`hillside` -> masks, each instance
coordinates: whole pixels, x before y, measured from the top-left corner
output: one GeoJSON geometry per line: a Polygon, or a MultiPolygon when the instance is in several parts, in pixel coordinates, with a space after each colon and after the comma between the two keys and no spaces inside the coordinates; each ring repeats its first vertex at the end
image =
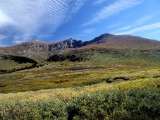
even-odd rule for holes
{"type": "Polygon", "coordinates": [[[36,40],[31,41],[20,44],[13,46],[8,47],[0,48],[0,52],[1,54],[12,55],[18,55],[28,57],[36,58],[47,59],[50,55],[54,54],[58,54],[71,48],[81,47],[82,46],[82,42],[80,41],[69,39],[68,40],[60,41],[62,42],[53,43],[49,43],[43,42],[36,40]]]}
{"type": "Polygon", "coordinates": [[[90,41],[88,41],[84,42],[83,46],[78,50],[82,50],[85,49],[83,50],[95,49],[104,50],[102,49],[106,50],[108,49],[121,50],[160,50],[160,41],[153,40],[139,37],[138,36],[124,35],[117,35],[107,34],[103,34],[99,36],[90,41]]]}
{"type": "Polygon", "coordinates": [[[24,57],[40,58],[45,60],[47,59],[53,55],[62,54],[71,54],[88,51],[89,50],[154,50],[159,51],[160,49],[160,41],[152,40],[135,36],[127,35],[114,35],[106,33],[107,34],[103,34],[91,40],[82,42],[81,40],[72,39],[72,38],[62,41],[54,43],[49,43],[43,42],[36,40],[31,41],[20,44],[13,46],[2,48],[0,48],[0,54],[15,55],[26,56],[24,57]]]}

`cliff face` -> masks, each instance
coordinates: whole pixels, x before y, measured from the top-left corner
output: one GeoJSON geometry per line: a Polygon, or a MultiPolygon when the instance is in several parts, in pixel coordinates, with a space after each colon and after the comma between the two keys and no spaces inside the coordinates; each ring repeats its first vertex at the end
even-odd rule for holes
{"type": "Polygon", "coordinates": [[[48,50],[46,49],[48,49],[48,45],[47,43],[43,43],[39,41],[30,41],[32,42],[28,42],[24,43],[18,47],[15,51],[15,53],[17,53],[19,55],[29,57],[39,57],[45,59],[48,57],[48,53],[47,55],[48,50]]]}
{"type": "Polygon", "coordinates": [[[56,54],[62,53],[62,52],[71,48],[77,48],[82,46],[83,42],[79,40],[80,41],[74,40],[71,38],[70,39],[62,41],[63,42],[59,42],[54,44],[49,44],[48,47],[48,51],[56,54]]]}

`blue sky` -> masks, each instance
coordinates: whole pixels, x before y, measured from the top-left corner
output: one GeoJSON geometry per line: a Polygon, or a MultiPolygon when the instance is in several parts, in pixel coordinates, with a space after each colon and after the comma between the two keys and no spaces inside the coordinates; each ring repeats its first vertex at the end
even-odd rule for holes
{"type": "Polygon", "coordinates": [[[153,39],[160,40],[160,0],[0,0],[0,46],[8,46],[17,44],[28,41],[37,39],[46,42],[55,42],[67,39],[72,38],[84,41],[86,40],[90,40],[99,35],[105,33],[109,33],[118,35],[123,34],[128,34],[153,39]]]}

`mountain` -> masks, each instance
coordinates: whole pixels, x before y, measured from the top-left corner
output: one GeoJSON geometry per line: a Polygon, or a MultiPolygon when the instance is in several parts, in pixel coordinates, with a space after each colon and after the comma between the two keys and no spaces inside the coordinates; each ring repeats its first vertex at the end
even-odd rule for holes
{"type": "Polygon", "coordinates": [[[31,41],[20,44],[13,46],[8,47],[0,48],[0,54],[15,55],[23,56],[28,57],[34,57],[39,58],[46,59],[53,55],[58,54],[68,53],[82,52],[90,50],[135,50],[160,50],[160,41],[153,40],[140,37],[136,36],[126,35],[114,35],[106,33],[105,33],[89,41],[82,42],[81,40],[72,39],[72,38],[62,41],[54,43],[49,43],[43,42],[36,40],[31,41]]]}
{"type": "Polygon", "coordinates": [[[12,55],[16,55],[28,57],[34,57],[39,58],[46,59],[53,54],[58,54],[62,53],[67,50],[71,48],[75,48],[83,46],[82,45],[82,41],[73,40],[72,38],[59,42],[55,43],[49,43],[43,42],[36,40],[31,41],[27,42],[24,42],[24,43],[9,47],[0,48],[0,54],[12,55]]]}
{"type": "Polygon", "coordinates": [[[134,49],[143,50],[147,49],[145,50],[152,49],[160,49],[160,41],[153,40],[140,37],[136,36],[126,35],[117,35],[107,34],[103,34],[99,36],[90,41],[88,41],[84,42],[84,46],[85,46],[89,47],[88,46],[101,48],[114,49],[120,49],[118,50],[127,49],[134,49]]]}
{"type": "Polygon", "coordinates": [[[40,57],[45,56],[44,59],[47,57],[46,53],[48,45],[48,43],[46,43],[36,40],[32,40],[34,41],[24,42],[24,43],[13,46],[2,48],[1,47],[2,52],[1,50],[2,53],[0,54],[14,55],[18,55],[28,57],[37,56],[35,57],[40,57]]]}

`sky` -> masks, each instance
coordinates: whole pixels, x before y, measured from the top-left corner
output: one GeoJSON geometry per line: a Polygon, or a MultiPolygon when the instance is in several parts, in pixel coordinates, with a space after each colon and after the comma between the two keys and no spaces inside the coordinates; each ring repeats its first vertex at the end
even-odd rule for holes
{"type": "Polygon", "coordinates": [[[39,40],[45,42],[56,42],[71,38],[84,41],[92,39],[104,33],[108,33],[118,35],[131,35],[138,36],[151,39],[160,40],[160,0],[0,0],[0,47],[9,46],[22,43],[28,41],[35,40],[39,40]]]}

